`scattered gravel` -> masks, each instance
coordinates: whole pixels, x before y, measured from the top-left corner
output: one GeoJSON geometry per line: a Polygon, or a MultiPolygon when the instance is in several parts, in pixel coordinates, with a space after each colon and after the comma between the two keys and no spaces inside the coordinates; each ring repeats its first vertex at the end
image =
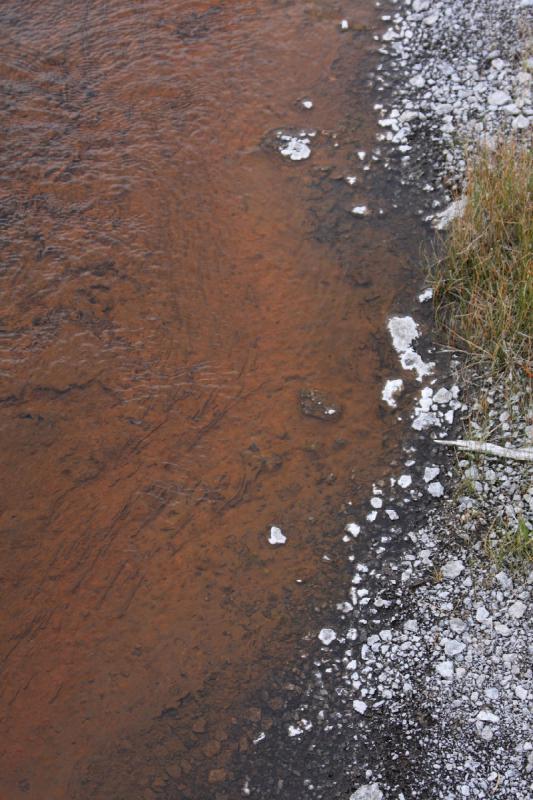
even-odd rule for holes
{"type": "Polygon", "coordinates": [[[380,112],[381,139],[390,143],[401,156],[406,174],[418,181],[429,181],[425,190],[432,191],[443,182],[450,188],[461,188],[465,169],[464,146],[484,139],[490,142],[497,133],[526,132],[533,122],[533,105],[531,91],[533,61],[523,55],[529,51],[526,41],[531,21],[532,3],[521,0],[404,0],[392,16],[391,25],[382,37],[381,52],[384,59],[378,71],[379,88],[387,94],[387,102],[376,109],[380,112]]]}
{"type": "MultiPolygon", "coordinates": [[[[356,786],[349,800],[489,800],[527,800],[533,793],[533,732],[530,725],[533,684],[529,623],[533,574],[523,562],[521,572],[501,548],[502,535],[524,524],[533,528],[533,467],[529,464],[461,454],[454,467],[430,443],[431,437],[444,439],[460,413],[468,423],[468,438],[489,439],[506,447],[530,445],[531,432],[524,411],[524,392],[516,380],[494,382],[482,373],[459,371],[451,385],[436,387],[435,362],[426,363],[414,348],[421,331],[413,318],[400,315],[389,320],[388,329],[403,370],[414,370],[422,386],[411,417],[417,443],[405,447],[409,473],[401,469],[391,478],[389,490],[374,486],[368,510],[353,524],[374,543],[366,563],[355,563],[349,598],[338,606],[335,638],[315,663],[315,685],[309,688],[295,717],[314,718],[313,736],[350,731],[353,769],[348,774],[356,786]],[[416,513],[416,503],[424,499],[423,513],[416,513]],[[419,452],[431,458],[421,465],[419,452]]],[[[380,45],[383,60],[376,77],[387,101],[376,106],[382,131],[378,138],[389,145],[388,167],[395,156],[400,158],[403,176],[434,196],[430,218],[441,229],[464,210],[461,199],[435,217],[436,210],[464,185],[464,148],[512,131],[524,134],[532,123],[531,74],[533,63],[523,57],[532,5],[528,0],[409,0],[397,5],[380,45]]],[[[382,397],[392,415],[403,384],[401,377],[386,382],[382,397]]],[[[419,296],[420,303],[432,296],[427,290],[419,296]]]]}

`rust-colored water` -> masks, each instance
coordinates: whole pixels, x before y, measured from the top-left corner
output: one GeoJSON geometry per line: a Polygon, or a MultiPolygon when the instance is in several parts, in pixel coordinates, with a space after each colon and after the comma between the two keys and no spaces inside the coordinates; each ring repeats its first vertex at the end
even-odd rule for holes
{"type": "Polygon", "coordinates": [[[124,799],[195,796],[192,784],[220,767],[239,744],[226,739],[227,722],[242,713],[239,703],[275,667],[295,655],[318,592],[337,578],[323,556],[341,538],[340,506],[380,473],[389,421],[379,410],[384,322],[406,265],[382,225],[350,217],[351,190],[334,178],[361,169],[353,151],[370,148],[374,134],[370,100],[365,88],[376,12],[369,3],[255,0],[214,4],[205,0],[45,0],[4,0],[0,9],[2,110],[1,215],[1,579],[2,583],[0,765],[1,800],[124,799]],[[287,163],[264,142],[273,128],[304,125],[319,129],[309,162],[287,163]],[[344,408],[341,420],[330,423],[301,414],[297,393],[305,387],[328,391],[344,408]],[[282,548],[269,546],[266,533],[276,523],[289,539],[282,548]],[[350,34],[340,34],[337,22],[347,14],[353,23],[350,34]],[[297,101],[307,95],[316,105],[307,113],[297,101]]]}

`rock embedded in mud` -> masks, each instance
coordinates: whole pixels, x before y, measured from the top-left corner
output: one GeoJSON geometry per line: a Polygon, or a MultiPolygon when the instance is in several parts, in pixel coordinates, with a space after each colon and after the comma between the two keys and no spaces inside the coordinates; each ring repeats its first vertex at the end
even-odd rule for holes
{"type": "Polygon", "coordinates": [[[327,421],[334,421],[340,418],[342,411],[342,406],[320,391],[313,389],[302,389],[299,394],[299,402],[301,411],[304,415],[327,421]]]}

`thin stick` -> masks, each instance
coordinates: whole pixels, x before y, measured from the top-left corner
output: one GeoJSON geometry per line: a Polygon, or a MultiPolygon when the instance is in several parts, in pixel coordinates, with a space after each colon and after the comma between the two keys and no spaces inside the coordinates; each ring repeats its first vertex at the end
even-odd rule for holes
{"type": "Polygon", "coordinates": [[[508,448],[489,443],[484,443],[471,440],[443,440],[433,439],[434,443],[477,453],[508,459],[524,461],[533,461],[533,447],[519,448],[508,448]]]}

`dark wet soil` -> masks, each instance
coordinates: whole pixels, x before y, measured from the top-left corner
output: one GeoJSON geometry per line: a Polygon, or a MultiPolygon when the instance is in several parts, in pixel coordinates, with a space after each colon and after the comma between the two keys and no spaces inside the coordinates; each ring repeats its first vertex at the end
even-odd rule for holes
{"type": "Polygon", "coordinates": [[[355,151],[370,151],[376,134],[368,76],[375,60],[377,12],[372,3],[259,0],[218,4],[197,0],[6,2],[0,8],[1,155],[0,186],[1,273],[0,524],[1,629],[0,798],[58,800],[239,797],[230,766],[250,754],[258,731],[269,731],[288,703],[287,672],[298,659],[302,639],[315,637],[321,609],[330,607],[348,577],[340,539],[357,503],[389,465],[401,431],[379,402],[383,381],[397,370],[384,325],[390,310],[417,280],[418,233],[405,227],[406,211],[394,207],[398,191],[378,166],[367,172],[355,151]],[[264,142],[271,131],[316,130],[310,160],[291,163],[264,142]],[[343,411],[333,421],[301,412],[301,393],[312,391],[343,411]],[[272,524],[284,530],[286,545],[272,548],[267,539],[272,524]],[[349,209],[364,201],[371,215],[356,220],[349,209]],[[352,22],[349,33],[338,32],[343,16],[352,22]],[[315,105],[309,112],[299,102],[309,96],[315,105]],[[355,187],[342,178],[357,175],[355,187]]]}

